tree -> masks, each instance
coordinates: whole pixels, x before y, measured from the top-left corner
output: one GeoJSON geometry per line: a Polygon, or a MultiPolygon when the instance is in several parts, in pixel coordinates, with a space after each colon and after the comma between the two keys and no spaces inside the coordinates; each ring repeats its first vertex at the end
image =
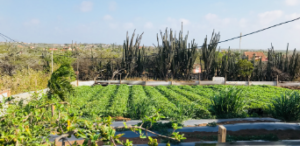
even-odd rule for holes
{"type": "Polygon", "coordinates": [[[244,60],[239,60],[237,64],[238,70],[238,74],[243,77],[248,77],[248,79],[250,78],[254,68],[252,63],[250,61],[244,60]]]}

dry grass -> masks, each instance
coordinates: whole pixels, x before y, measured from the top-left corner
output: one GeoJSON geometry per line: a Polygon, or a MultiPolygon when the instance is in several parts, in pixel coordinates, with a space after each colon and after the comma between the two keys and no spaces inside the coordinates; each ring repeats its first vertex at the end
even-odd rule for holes
{"type": "MultiPolygon", "coordinates": [[[[40,71],[36,71],[32,69],[24,69],[20,71],[18,71],[12,76],[5,75],[0,77],[0,90],[11,89],[11,95],[16,95],[14,94],[22,93],[26,92],[39,90],[47,88],[48,80],[50,79],[51,75],[52,74],[45,74],[44,72],[40,71]]],[[[58,67],[59,66],[54,66],[54,70],[56,70],[58,67]]]]}

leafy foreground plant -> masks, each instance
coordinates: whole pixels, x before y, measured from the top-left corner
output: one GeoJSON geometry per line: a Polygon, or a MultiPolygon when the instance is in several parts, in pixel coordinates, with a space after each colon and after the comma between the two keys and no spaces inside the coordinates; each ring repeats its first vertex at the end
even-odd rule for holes
{"type": "Polygon", "coordinates": [[[215,122],[210,122],[212,123],[208,123],[207,126],[212,127],[216,127],[217,125],[217,123],[215,122]]]}
{"type": "MultiPolygon", "coordinates": [[[[0,140],[0,145],[12,145],[37,146],[54,144],[48,141],[51,134],[60,136],[55,139],[54,145],[58,143],[59,140],[75,135],[75,137],[84,139],[82,146],[98,146],[97,141],[102,141],[106,144],[114,145],[119,144],[131,146],[133,142],[127,141],[123,142],[118,139],[124,134],[115,135],[116,131],[111,125],[113,120],[111,117],[103,118],[96,117],[91,120],[85,120],[81,118],[81,114],[72,109],[73,105],[65,102],[53,102],[53,100],[49,100],[46,95],[39,99],[36,95],[27,105],[23,105],[22,102],[12,102],[9,106],[6,113],[0,120],[1,129],[0,140]],[[49,107],[54,105],[57,109],[52,112],[49,107]]],[[[133,131],[138,131],[141,138],[146,138],[142,133],[143,130],[157,135],[158,136],[172,140],[179,141],[184,139],[183,135],[173,132],[171,137],[158,134],[140,126],[125,126],[125,128],[129,128],[133,131]]],[[[144,118],[143,122],[151,122],[152,125],[157,122],[160,118],[164,118],[157,112],[153,116],[144,118]]],[[[178,128],[175,124],[172,128],[176,129],[178,128]]]]}
{"type": "Polygon", "coordinates": [[[65,101],[68,93],[72,93],[75,91],[70,83],[70,82],[75,76],[73,69],[69,62],[62,64],[59,69],[58,69],[52,74],[50,79],[48,82],[48,86],[49,90],[48,94],[48,98],[53,98],[51,97],[56,96],[63,101],[65,101]]]}
{"type": "Polygon", "coordinates": [[[245,116],[246,113],[242,110],[244,110],[246,106],[246,102],[245,101],[240,95],[241,91],[240,89],[238,90],[234,88],[230,88],[228,89],[220,92],[212,97],[212,104],[210,108],[210,111],[214,114],[215,114],[217,118],[230,118],[241,117],[245,116]]]}
{"type": "Polygon", "coordinates": [[[281,97],[274,98],[269,106],[270,113],[271,113],[274,118],[278,118],[285,121],[296,121],[300,119],[300,96],[298,92],[287,92],[283,95],[281,95],[281,97]]]}

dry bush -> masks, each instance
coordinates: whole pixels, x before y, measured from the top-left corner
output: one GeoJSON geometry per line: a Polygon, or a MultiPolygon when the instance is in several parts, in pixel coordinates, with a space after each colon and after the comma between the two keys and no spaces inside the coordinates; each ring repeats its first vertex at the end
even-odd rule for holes
{"type": "MultiPolygon", "coordinates": [[[[23,69],[19,71],[15,71],[17,72],[12,76],[6,75],[0,77],[0,90],[9,89],[11,89],[11,93],[12,95],[25,92],[34,91],[43,89],[47,88],[47,84],[49,79],[50,79],[51,74],[49,73],[47,74],[42,71],[36,71],[30,68],[28,69],[23,69]]],[[[54,67],[54,71],[55,70],[60,66],[55,65],[54,67]]]]}

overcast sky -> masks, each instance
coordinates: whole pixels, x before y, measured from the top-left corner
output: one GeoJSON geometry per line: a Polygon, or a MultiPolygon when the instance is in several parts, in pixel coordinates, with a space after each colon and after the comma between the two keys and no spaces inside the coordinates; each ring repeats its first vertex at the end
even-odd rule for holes
{"type": "MultiPolygon", "coordinates": [[[[135,28],[137,34],[144,32],[142,44],[147,45],[157,44],[156,35],[160,30],[164,31],[166,27],[171,28],[178,34],[182,21],[184,25],[184,35],[189,31],[189,40],[195,39],[196,43],[201,46],[206,35],[210,36],[213,30],[220,32],[222,41],[237,36],[241,33],[245,34],[266,27],[295,18],[300,17],[300,0],[208,0],[113,0],[88,0],[86,1],[77,0],[0,0],[0,32],[18,41],[38,43],[71,43],[72,40],[83,43],[115,43],[122,44],[126,36],[126,30],[131,35],[135,28]]],[[[272,42],[275,49],[285,49],[288,42],[291,48],[297,48],[300,50],[300,20],[294,22],[270,29],[263,32],[242,38],[242,49],[269,49],[272,42]]],[[[239,48],[239,40],[218,44],[223,48],[239,48]]],[[[1,36],[0,41],[5,41],[1,36]]]]}

